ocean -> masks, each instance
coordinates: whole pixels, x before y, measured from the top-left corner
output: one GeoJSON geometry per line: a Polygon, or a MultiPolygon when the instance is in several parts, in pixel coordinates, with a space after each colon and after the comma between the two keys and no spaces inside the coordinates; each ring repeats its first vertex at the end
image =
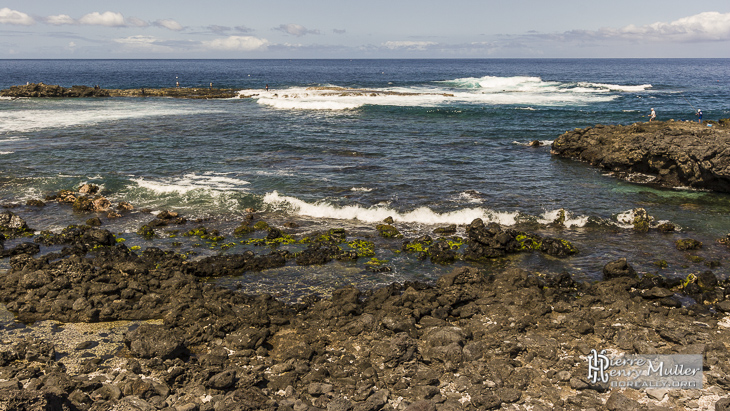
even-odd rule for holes
{"type": "MultiPolygon", "coordinates": [[[[273,226],[295,221],[297,227],[285,230],[299,237],[328,228],[345,228],[351,235],[372,238],[374,226],[389,216],[408,239],[430,233],[434,228],[450,224],[465,225],[478,218],[512,228],[568,239],[581,251],[575,256],[561,260],[538,253],[517,254],[479,267],[490,271],[512,266],[544,274],[567,272],[581,280],[599,280],[604,264],[625,256],[638,272],[677,277],[708,270],[725,279],[730,271],[730,250],[715,241],[730,233],[730,195],[683,188],[663,189],[628,182],[583,163],[551,156],[550,143],[564,131],[601,124],[628,124],[645,121],[652,107],[660,120],[696,121],[694,108],[701,108],[707,121],[730,117],[730,59],[482,59],[478,60],[0,60],[0,88],[32,82],[65,85],[98,85],[104,88],[207,87],[234,88],[254,97],[217,100],[156,98],[0,99],[0,201],[38,230],[60,230],[69,224],[82,224],[91,215],[72,212],[69,206],[50,203],[44,208],[27,207],[24,202],[88,183],[99,185],[107,199],[132,203],[136,210],[118,219],[102,219],[106,227],[133,248],[153,245],[135,233],[151,216],[140,209],[173,210],[226,236],[227,247],[197,243],[169,233],[153,244],[198,257],[219,253],[237,253],[249,247],[230,234],[251,208],[273,226]],[[674,234],[635,233],[628,222],[634,208],[645,208],[657,224],[668,220],[679,228],[674,234]],[[704,243],[702,250],[690,253],[675,250],[675,239],[692,237],[704,243]],[[565,228],[551,225],[562,209],[567,213],[565,228]],[[535,139],[545,144],[540,147],[528,146],[535,139]]],[[[355,263],[336,262],[314,267],[288,266],[219,281],[251,292],[265,291],[290,300],[312,292],[324,294],[345,283],[367,288],[398,281],[430,281],[452,269],[399,252],[401,242],[393,240],[378,247],[377,255],[391,270],[373,273],[363,259],[355,263]]]]}

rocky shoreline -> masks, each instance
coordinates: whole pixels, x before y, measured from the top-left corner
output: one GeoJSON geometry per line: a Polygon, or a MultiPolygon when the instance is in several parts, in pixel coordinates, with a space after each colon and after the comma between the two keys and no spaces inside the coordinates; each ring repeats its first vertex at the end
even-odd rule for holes
{"type": "Polygon", "coordinates": [[[0,91],[0,97],[15,98],[68,98],[91,97],[164,97],[198,99],[209,99],[232,98],[241,96],[238,90],[234,89],[182,87],[162,88],[113,89],[106,89],[98,87],[82,86],[77,85],[67,88],[57,85],[49,85],[42,83],[30,83],[26,85],[13,86],[0,91]]]}
{"type": "MultiPolygon", "coordinates": [[[[375,227],[382,240],[441,265],[461,258],[473,265],[455,268],[434,283],[406,282],[364,291],[351,286],[334,290],[329,298],[314,294],[287,304],[268,295],[250,295],[209,282],[212,277],[238,275],[291,263],[316,267],[333,261],[371,257],[375,243],[337,229],[298,240],[285,233],[286,227],[272,227],[251,212],[236,230],[238,235],[260,244],[264,252],[216,255],[197,259],[156,247],[156,229],[186,224],[185,217],[169,210],[157,214],[137,231],[151,242],[146,249],[130,248],[91,218],[85,225],[37,234],[16,213],[0,212],[0,251],[12,267],[0,275],[0,301],[15,315],[0,322],[0,409],[67,410],[329,410],[478,410],[489,409],[543,410],[630,409],[661,410],[730,408],[730,283],[707,271],[678,280],[645,274],[640,278],[625,258],[605,263],[603,281],[578,283],[567,273],[548,276],[518,269],[484,270],[480,264],[515,253],[540,252],[566,259],[579,250],[564,240],[507,229],[477,220],[465,227],[466,239],[454,237],[455,226],[436,229],[438,238],[404,238],[390,220],[375,227]],[[702,390],[618,389],[593,384],[588,378],[587,356],[592,349],[631,354],[702,354],[704,361],[704,384],[702,390]],[[292,254],[279,246],[300,240],[303,250],[292,254]],[[265,237],[246,237],[263,231],[265,237]]],[[[75,191],[64,191],[45,199],[70,206],[77,212],[106,211],[111,214],[127,213],[131,204],[111,204],[90,185],[75,191]]],[[[190,234],[216,242],[220,234],[199,226],[190,234]]],[[[698,247],[687,239],[676,247],[698,247]]],[[[385,268],[373,263],[373,271],[385,268]]]]}
{"type": "MultiPolygon", "coordinates": [[[[266,91],[260,90],[247,90],[206,87],[139,88],[127,89],[105,89],[97,86],[93,87],[76,85],[68,88],[57,85],[48,85],[41,83],[30,83],[26,85],[13,86],[0,91],[0,97],[13,98],[67,98],[90,97],[164,97],[194,99],[210,99],[249,98],[266,93],[272,97],[280,97],[273,89],[270,94],[266,91]]],[[[414,93],[334,87],[311,87],[306,90],[315,91],[326,95],[349,96],[401,96],[429,95],[433,93],[414,93]]],[[[436,94],[440,95],[454,97],[450,94],[436,94]]]]}
{"type": "Polygon", "coordinates": [[[730,152],[727,148],[730,143],[730,118],[717,121],[694,122],[662,121],[608,126],[602,125],[569,131],[558,137],[552,144],[552,153],[561,157],[574,158],[611,171],[631,181],[647,183],[670,188],[684,187],[730,193],[730,152]]]}

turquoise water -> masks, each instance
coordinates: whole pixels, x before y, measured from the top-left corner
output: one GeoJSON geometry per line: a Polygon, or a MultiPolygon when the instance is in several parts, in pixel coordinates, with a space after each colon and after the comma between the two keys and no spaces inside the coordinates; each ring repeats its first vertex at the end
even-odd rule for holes
{"type": "MultiPolygon", "coordinates": [[[[210,223],[229,233],[250,207],[263,211],[270,222],[300,221],[296,235],[337,225],[365,232],[390,215],[407,234],[418,235],[444,224],[466,224],[477,218],[570,239],[582,251],[578,256],[560,261],[537,255],[520,255],[493,266],[514,265],[536,271],[568,271],[579,277],[597,278],[604,263],[626,255],[640,271],[679,276],[709,268],[672,249],[674,239],[689,236],[706,243],[699,256],[723,264],[712,271],[727,276],[729,251],[713,241],[730,233],[730,199],[728,195],[682,189],[659,189],[624,182],[582,163],[551,157],[548,144],[566,130],[598,124],[627,124],[645,120],[652,106],[660,119],[693,120],[693,106],[703,109],[705,119],[730,118],[729,87],[723,80],[730,74],[729,60],[143,60],[0,60],[0,88],[32,81],[66,86],[83,84],[114,88],[169,87],[179,80],[182,87],[213,86],[245,90],[253,98],[220,100],[189,100],[142,98],[0,100],[0,200],[4,203],[20,203],[87,182],[100,185],[108,198],[155,210],[175,209],[192,218],[211,218],[210,223]],[[671,221],[682,229],[677,235],[635,234],[621,220],[628,210],[643,206],[658,221],[671,221]],[[562,207],[569,213],[569,227],[557,230],[548,224],[562,207]],[[344,94],[309,87],[367,88],[367,92],[344,94]],[[652,261],[667,259],[669,267],[659,271],[652,261]],[[536,139],[548,145],[536,149],[525,145],[536,139]]],[[[338,277],[338,272],[360,272],[364,284],[414,278],[431,278],[446,269],[393,253],[386,256],[394,270],[389,274],[373,274],[360,265],[329,269],[328,281],[347,281],[360,275],[338,277]]],[[[37,229],[56,229],[88,218],[56,205],[37,210],[23,206],[13,209],[37,229]]],[[[151,216],[137,212],[107,225],[133,244],[146,245],[133,232],[151,216]]],[[[316,284],[295,267],[275,278],[316,284]]],[[[266,284],[265,277],[248,281],[266,284]]],[[[196,249],[201,255],[218,251],[196,249]]]]}

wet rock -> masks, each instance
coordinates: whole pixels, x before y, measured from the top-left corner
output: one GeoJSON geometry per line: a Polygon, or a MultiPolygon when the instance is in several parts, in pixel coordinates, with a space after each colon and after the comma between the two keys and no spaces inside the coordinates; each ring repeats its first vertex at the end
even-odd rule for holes
{"type": "Polygon", "coordinates": [[[675,241],[675,243],[677,250],[681,251],[696,250],[702,247],[702,243],[696,240],[692,239],[681,239],[675,241]]]}
{"type": "Polygon", "coordinates": [[[295,260],[298,265],[318,265],[325,264],[336,258],[340,255],[342,250],[336,245],[317,242],[309,244],[307,248],[298,254],[295,260]]]}
{"type": "Polygon", "coordinates": [[[389,224],[380,224],[375,227],[381,237],[388,238],[401,238],[403,237],[397,228],[389,224]]]}
{"type": "Polygon", "coordinates": [[[547,254],[555,257],[564,258],[578,253],[578,251],[571,243],[566,240],[550,238],[544,238],[542,242],[539,250],[547,254]]]}
{"type": "Polygon", "coordinates": [[[433,230],[433,234],[451,235],[456,233],[457,229],[455,224],[453,224],[446,226],[442,227],[438,227],[433,230]]]}
{"type": "Polygon", "coordinates": [[[673,232],[676,230],[676,226],[674,224],[667,222],[658,225],[657,228],[660,232],[667,233],[673,232]]]}
{"type": "Polygon", "coordinates": [[[653,217],[649,216],[646,210],[642,208],[637,208],[633,210],[633,217],[631,223],[633,226],[635,231],[640,232],[647,232],[649,229],[651,221],[653,221],[653,217]]]}
{"type": "Polygon", "coordinates": [[[0,91],[0,95],[8,97],[98,97],[109,97],[109,91],[100,88],[85,86],[75,85],[70,88],[62,87],[58,85],[47,85],[43,83],[29,83],[31,84],[14,86],[0,91]]]}
{"type": "Polygon", "coordinates": [[[77,197],[72,205],[73,210],[79,212],[99,212],[106,211],[111,205],[110,201],[104,197],[100,196],[93,197],[82,196],[77,197]]]}
{"type": "Polygon", "coordinates": [[[431,262],[439,264],[448,264],[454,262],[458,257],[457,253],[453,250],[448,242],[444,241],[438,241],[432,245],[429,249],[429,253],[431,256],[431,262]]]}
{"type": "Polygon", "coordinates": [[[78,191],[79,193],[92,195],[97,194],[99,190],[99,186],[91,184],[83,184],[83,185],[79,187],[78,191]]]}
{"type": "Polygon", "coordinates": [[[695,123],[677,121],[608,126],[599,125],[567,132],[555,139],[550,150],[552,154],[579,159],[595,166],[614,171],[628,178],[633,172],[651,176],[651,184],[667,187],[685,186],[722,192],[730,192],[730,179],[725,171],[730,163],[730,154],[721,149],[730,141],[730,132],[727,128],[717,127],[708,127],[695,123]]]}
{"type": "Polygon", "coordinates": [[[124,211],[130,211],[134,209],[133,205],[127,202],[121,201],[123,202],[119,202],[117,206],[117,210],[124,211]]]}
{"type": "Polygon", "coordinates": [[[603,269],[603,276],[604,280],[607,280],[620,277],[628,277],[633,278],[637,277],[636,272],[631,265],[629,265],[626,258],[621,258],[621,259],[611,262],[605,265],[603,269]]]}
{"type": "Polygon", "coordinates": [[[86,221],[86,225],[93,227],[97,227],[102,225],[102,223],[99,217],[92,217],[86,221]]]}
{"type": "Polygon", "coordinates": [[[702,291],[710,291],[714,289],[718,284],[718,278],[714,275],[712,271],[705,271],[697,274],[697,283],[702,291]]]}
{"type": "Polygon", "coordinates": [[[22,218],[10,211],[6,211],[1,213],[0,214],[0,231],[6,235],[14,236],[19,235],[30,230],[27,224],[22,218]]]}
{"type": "Polygon", "coordinates": [[[153,228],[148,225],[143,225],[135,232],[143,238],[149,240],[155,237],[155,232],[153,228]]]}

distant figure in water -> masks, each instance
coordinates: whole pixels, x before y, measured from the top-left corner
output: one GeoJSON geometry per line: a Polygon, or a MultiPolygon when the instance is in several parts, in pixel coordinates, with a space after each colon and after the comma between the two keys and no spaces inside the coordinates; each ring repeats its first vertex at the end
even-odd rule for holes
{"type": "Polygon", "coordinates": [[[265,89],[268,93],[269,90],[269,88],[268,84],[266,84],[265,89]]]}
{"type": "Polygon", "coordinates": [[[702,123],[702,118],[703,114],[701,110],[702,109],[697,109],[697,113],[696,114],[698,117],[698,122],[701,123],[702,123]]]}
{"type": "Polygon", "coordinates": [[[656,117],[656,114],[654,108],[651,108],[650,119],[649,117],[649,122],[653,121],[656,117]]]}

